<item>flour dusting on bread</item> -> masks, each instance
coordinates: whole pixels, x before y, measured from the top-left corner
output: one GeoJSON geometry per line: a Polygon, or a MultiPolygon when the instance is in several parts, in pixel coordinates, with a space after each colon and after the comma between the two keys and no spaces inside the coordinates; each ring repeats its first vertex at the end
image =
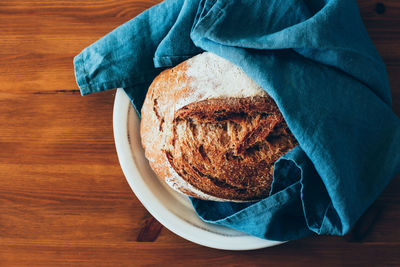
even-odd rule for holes
{"type": "Polygon", "coordinates": [[[243,70],[229,61],[210,52],[205,52],[192,58],[187,61],[188,67],[185,74],[189,77],[191,91],[177,102],[175,109],[176,110],[190,103],[213,98],[234,97],[240,97],[263,96],[266,94],[262,88],[246,74],[245,74],[243,70]]]}

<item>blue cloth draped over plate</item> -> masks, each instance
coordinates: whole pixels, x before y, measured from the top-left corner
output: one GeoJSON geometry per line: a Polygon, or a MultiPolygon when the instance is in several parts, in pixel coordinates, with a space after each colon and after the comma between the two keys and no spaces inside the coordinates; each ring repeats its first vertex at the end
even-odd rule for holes
{"type": "Polygon", "coordinates": [[[263,238],[275,240],[290,240],[300,238],[311,233],[337,235],[345,235],[358,218],[374,201],[393,177],[400,172],[400,119],[392,112],[390,91],[385,66],[368,36],[361,19],[356,2],[352,0],[274,0],[268,1],[246,0],[168,0],[155,6],[119,27],[84,50],[74,59],[76,79],[83,95],[104,90],[120,87],[124,88],[139,112],[148,87],[156,75],[166,67],[171,67],[203,51],[209,51],[227,59],[240,67],[252,78],[275,100],[292,132],[299,142],[299,146],[280,158],[275,164],[273,188],[269,197],[254,203],[242,203],[216,202],[191,199],[196,212],[205,221],[230,227],[263,238]]]}

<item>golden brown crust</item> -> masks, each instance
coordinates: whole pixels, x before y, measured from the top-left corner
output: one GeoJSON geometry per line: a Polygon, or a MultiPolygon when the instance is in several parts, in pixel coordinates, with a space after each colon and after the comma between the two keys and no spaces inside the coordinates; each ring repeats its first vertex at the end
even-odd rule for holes
{"type": "Polygon", "coordinates": [[[151,167],[157,175],[163,182],[167,182],[171,187],[178,191],[191,196],[198,197],[186,182],[175,173],[166,156],[165,149],[171,142],[173,137],[168,134],[171,130],[175,107],[173,104],[193,90],[188,84],[188,79],[185,73],[188,66],[186,62],[183,63],[171,69],[165,70],[156,77],[150,86],[145,99],[141,112],[141,121],[140,130],[142,141],[142,145],[145,151],[145,155],[148,160],[151,167]],[[180,88],[180,90],[175,89],[180,88]]]}
{"type": "Polygon", "coordinates": [[[173,124],[173,138],[172,149],[166,151],[168,160],[178,174],[197,188],[211,195],[226,199],[247,200],[260,199],[268,195],[272,181],[273,165],[276,160],[295,146],[296,141],[289,131],[277,107],[269,97],[248,97],[246,98],[234,98],[210,99],[190,104],[176,112],[173,124]]]}
{"type": "Polygon", "coordinates": [[[265,94],[259,96],[238,98],[226,97],[194,101],[181,108],[177,108],[176,103],[197,89],[190,87],[190,79],[185,73],[189,65],[185,62],[173,68],[163,71],[153,82],[148,91],[142,110],[141,132],[143,148],[152,168],[159,177],[175,189],[188,195],[204,199],[219,200],[256,200],[267,196],[272,182],[273,165],[276,160],[295,146],[297,142],[289,130],[280,112],[273,100],[265,94]]]}

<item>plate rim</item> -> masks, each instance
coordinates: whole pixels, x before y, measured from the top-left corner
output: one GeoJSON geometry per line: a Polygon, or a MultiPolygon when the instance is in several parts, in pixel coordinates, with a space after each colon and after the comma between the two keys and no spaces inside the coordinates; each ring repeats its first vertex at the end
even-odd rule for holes
{"type": "Polygon", "coordinates": [[[167,208],[163,208],[162,203],[156,198],[150,201],[148,196],[152,195],[151,190],[139,179],[134,177],[142,177],[136,165],[129,141],[128,134],[128,120],[129,108],[134,109],[129,98],[123,89],[118,88],[115,95],[113,113],[113,130],[116,149],[119,162],[125,177],[131,189],[141,203],[152,216],[168,229],[179,236],[194,243],[211,248],[225,250],[255,250],[278,245],[286,242],[267,240],[245,234],[240,236],[230,236],[220,235],[198,227],[179,217],[167,208]]]}

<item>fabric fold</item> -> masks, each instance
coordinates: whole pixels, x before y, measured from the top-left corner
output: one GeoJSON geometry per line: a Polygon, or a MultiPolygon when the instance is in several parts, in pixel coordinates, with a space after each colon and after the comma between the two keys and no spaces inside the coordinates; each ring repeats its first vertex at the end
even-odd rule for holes
{"type": "Polygon", "coordinates": [[[83,95],[90,93],[121,87],[126,88],[135,88],[136,92],[129,92],[130,95],[143,95],[148,89],[140,85],[148,86],[154,78],[162,71],[154,67],[153,57],[159,44],[170,31],[177,19],[185,0],[167,0],[145,11],[133,19],[120,26],[85,49],[78,55],[74,59],[75,72],[79,86],[83,95]]]}
{"type": "MultiPolygon", "coordinates": [[[[399,119],[394,115],[389,106],[391,99],[384,65],[368,38],[361,38],[362,47],[348,59],[348,52],[353,50],[353,36],[359,36],[357,32],[350,31],[353,27],[346,34],[341,31],[343,25],[330,24],[330,29],[321,29],[319,25],[326,25],[326,21],[335,22],[339,13],[357,26],[361,33],[365,32],[354,1],[330,1],[319,11],[330,16],[315,14],[307,21],[307,14],[291,14],[295,12],[302,12],[308,10],[303,8],[284,10],[284,15],[290,13],[295,19],[295,25],[288,27],[287,20],[281,28],[276,23],[272,26],[281,29],[279,33],[274,29],[268,31],[269,20],[283,8],[270,9],[270,3],[256,9],[252,5],[255,1],[233,1],[226,5],[223,13],[208,19],[209,11],[204,18],[200,16],[191,33],[194,43],[205,50],[213,52],[239,66],[274,98],[291,130],[302,148],[313,163],[326,189],[325,199],[330,199],[332,209],[328,213],[324,207],[318,214],[326,216],[318,219],[323,222],[337,222],[333,227],[318,226],[315,231],[324,234],[334,233],[343,235],[348,232],[351,226],[372,202],[369,197],[361,197],[374,195],[374,199],[380,194],[389,180],[382,177],[393,177],[399,169],[399,153],[393,154],[394,158],[379,159],[382,163],[387,160],[393,164],[392,171],[382,170],[373,177],[366,174],[374,172],[365,162],[375,160],[365,151],[376,151],[382,148],[382,140],[388,141],[385,147],[400,151],[399,119]],[[250,14],[247,18],[248,35],[244,35],[243,31],[235,35],[239,22],[233,18],[239,18],[241,14],[250,14]],[[307,44],[318,53],[309,53],[310,58],[304,56],[295,51],[302,44],[307,44]],[[265,27],[257,26],[263,16],[267,17],[265,27]],[[342,33],[336,42],[331,37],[334,32],[342,33]],[[325,41],[331,46],[330,50],[322,50],[326,45],[325,41]],[[371,69],[376,70],[365,80],[366,75],[371,69]],[[324,232],[320,229],[329,229],[330,232],[324,232]],[[388,133],[381,129],[392,129],[388,133]],[[296,28],[297,34],[291,33],[296,28]],[[316,31],[309,32],[310,27],[316,31]],[[358,197],[354,197],[355,191],[358,197]]],[[[304,211],[317,209],[318,203],[311,208],[303,199],[304,211]]],[[[310,185],[311,176],[302,178],[310,185]]]]}

